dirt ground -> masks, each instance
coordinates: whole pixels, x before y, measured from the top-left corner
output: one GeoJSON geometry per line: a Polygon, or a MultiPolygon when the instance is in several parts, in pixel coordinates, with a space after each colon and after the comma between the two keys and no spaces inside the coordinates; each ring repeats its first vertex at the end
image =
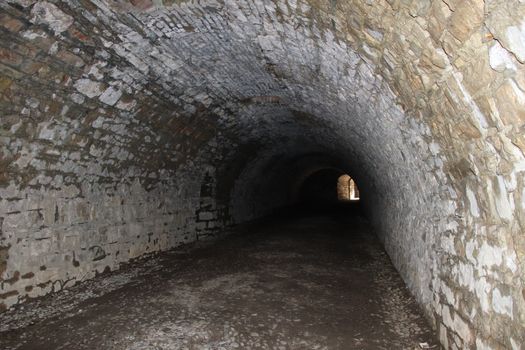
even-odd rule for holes
{"type": "Polygon", "coordinates": [[[420,349],[419,343],[437,344],[433,333],[381,246],[375,238],[365,220],[358,216],[342,220],[327,216],[303,218],[274,219],[240,227],[226,237],[215,242],[181,247],[171,251],[137,261],[116,272],[106,274],[62,292],[26,303],[0,315],[0,349],[128,349],[132,350],[159,349],[420,349]]]}

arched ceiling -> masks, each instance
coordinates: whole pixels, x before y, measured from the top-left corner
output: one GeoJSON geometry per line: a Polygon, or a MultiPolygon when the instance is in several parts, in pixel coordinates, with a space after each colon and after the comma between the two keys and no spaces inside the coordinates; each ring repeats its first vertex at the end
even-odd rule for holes
{"type": "MultiPolygon", "coordinates": [[[[354,176],[368,199],[369,214],[397,267],[437,328],[443,329],[445,342],[455,342],[457,346],[477,344],[473,334],[479,334],[480,344],[510,344],[508,334],[522,334],[525,309],[523,229],[525,150],[524,128],[525,98],[523,26],[524,4],[518,0],[419,1],[255,0],[149,1],[47,1],[13,0],[0,4],[2,26],[0,79],[2,135],[2,195],[6,198],[45,197],[51,189],[62,196],[94,198],[105,186],[121,193],[149,191],[151,201],[173,187],[172,204],[194,214],[194,206],[224,207],[221,215],[250,218],[281,203],[277,184],[284,175],[298,170],[297,159],[308,158],[312,167],[323,166],[322,154],[354,176]],[[486,306],[499,294],[517,301],[512,307],[486,306]],[[492,265],[486,252],[504,250],[508,259],[492,265]],[[480,326],[491,307],[501,311],[487,327],[480,326]],[[198,194],[214,193],[221,204],[206,203],[198,194]],[[268,193],[264,208],[256,208],[253,198],[268,193]],[[484,245],[486,231],[495,233],[491,245],[484,245]],[[210,178],[217,182],[212,191],[202,184],[210,178]],[[456,305],[459,298],[472,300],[471,306],[456,305]],[[466,271],[471,271],[477,287],[471,288],[466,271]],[[485,265],[503,273],[485,274],[485,265]]],[[[18,244],[13,234],[5,246],[18,244]]]]}

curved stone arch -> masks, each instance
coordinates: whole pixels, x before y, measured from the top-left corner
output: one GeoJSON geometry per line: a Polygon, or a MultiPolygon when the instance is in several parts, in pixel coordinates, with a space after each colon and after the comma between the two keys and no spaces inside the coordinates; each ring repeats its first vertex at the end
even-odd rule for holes
{"type": "MultiPolygon", "coordinates": [[[[33,219],[56,233],[75,223],[92,233],[105,224],[115,228],[118,247],[105,246],[106,258],[95,261],[77,254],[88,277],[143,253],[167,248],[198,238],[199,232],[211,233],[217,226],[229,224],[230,194],[239,175],[251,165],[240,156],[245,148],[253,144],[260,164],[286,150],[291,158],[302,155],[304,149],[334,153],[354,163],[366,194],[368,213],[394,263],[440,333],[441,341],[447,347],[506,347],[525,342],[523,328],[525,314],[523,230],[524,113],[523,43],[516,39],[521,33],[524,5],[517,1],[357,1],[279,0],[158,2],[141,1],[138,7],[116,1],[98,1],[85,8],[80,2],[10,1],[2,6],[2,45],[9,49],[0,83],[3,116],[2,163],[6,173],[0,179],[4,218],[2,228],[7,237],[0,246],[10,248],[4,276],[8,279],[47,260],[40,252],[28,263],[24,257],[45,249],[31,239],[41,233],[33,219]],[[129,237],[144,228],[158,227],[161,221],[174,229],[156,231],[156,246],[129,237]],[[201,186],[210,173],[219,180],[209,188],[218,198],[200,198],[201,186]],[[237,162],[243,166],[232,175],[224,169],[237,162]],[[43,212],[35,220],[25,208],[34,207],[43,212]],[[133,212],[152,221],[134,222],[133,212]],[[19,232],[29,232],[22,240],[27,245],[17,243],[19,232]],[[158,209],[157,197],[168,197],[158,209]],[[303,125],[306,115],[314,127],[303,125]],[[122,213],[111,222],[112,212],[122,213]],[[209,207],[217,213],[203,215],[209,207]],[[399,187],[399,196],[391,195],[399,187]]],[[[34,271],[48,286],[26,293],[21,285],[4,286],[2,292],[19,293],[3,301],[8,306],[25,297],[50,293],[53,279],[80,278],[79,270],[64,264],[56,277],[34,271]]],[[[84,244],[98,246],[104,238],[90,233],[84,244]]],[[[66,261],[69,251],[52,246],[66,261]]]]}

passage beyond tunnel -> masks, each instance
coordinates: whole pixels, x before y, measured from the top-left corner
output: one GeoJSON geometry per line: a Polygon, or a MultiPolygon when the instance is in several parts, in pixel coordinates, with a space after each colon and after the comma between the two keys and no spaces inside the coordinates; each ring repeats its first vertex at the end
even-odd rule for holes
{"type": "Polygon", "coordinates": [[[345,174],[338,177],[337,188],[338,201],[355,201],[360,199],[359,191],[356,183],[349,175],[345,174]]]}
{"type": "Polygon", "coordinates": [[[299,183],[291,188],[298,192],[293,195],[295,204],[322,206],[330,207],[336,205],[341,202],[356,201],[360,200],[359,191],[356,183],[349,175],[338,169],[332,168],[328,168],[315,171],[314,173],[308,175],[305,179],[299,178],[299,183]]]}
{"type": "Polygon", "coordinates": [[[346,173],[359,185],[360,204],[390,258],[445,349],[522,349],[525,342],[525,155],[525,20],[525,3],[519,0],[337,1],[300,0],[194,1],[108,0],[86,1],[58,1],[9,0],[0,2],[0,312],[32,299],[68,288],[150,253],[169,250],[181,245],[216,238],[232,226],[267,216],[300,201],[335,204],[338,200],[337,180],[346,173]]]}

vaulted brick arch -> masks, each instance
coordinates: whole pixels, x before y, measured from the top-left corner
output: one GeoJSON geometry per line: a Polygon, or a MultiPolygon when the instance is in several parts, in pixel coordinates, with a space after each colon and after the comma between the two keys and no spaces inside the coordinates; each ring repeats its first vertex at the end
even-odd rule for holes
{"type": "Polygon", "coordinates": [[[367,212],[390,256],[447,348],[517,348],[525,341],[524,158],[525,82],[524,5],[521,1],[319,1],[315,0],[233,1],[11,1],[0,3],[0,304],[3,309],[24,300],[64,288],[141,255],[212,236],[221,228],[266,214],[291,200],[280,187],[294,182],[287,174],[325,166],[327,162],[351,174],[359,184],[367,212]]]}

